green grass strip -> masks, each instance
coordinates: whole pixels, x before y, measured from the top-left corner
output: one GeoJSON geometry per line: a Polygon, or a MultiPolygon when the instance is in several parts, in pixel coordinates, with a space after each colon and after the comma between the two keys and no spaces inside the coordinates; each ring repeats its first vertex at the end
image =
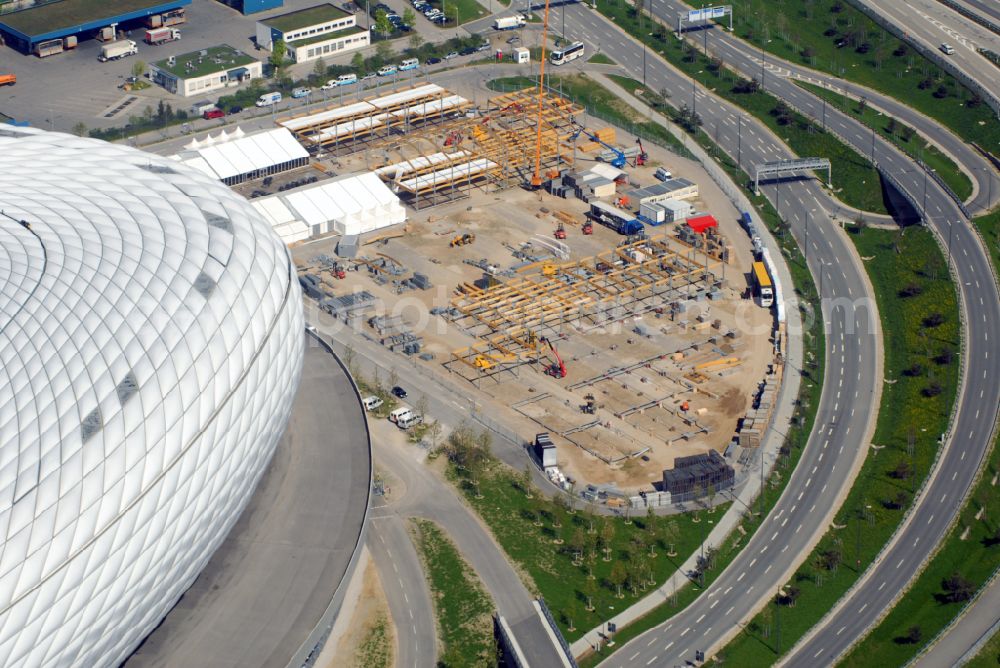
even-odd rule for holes
{"type": "MultiPolygon", "coordinates": [[[[648,17],[637,15],[632,7],[619,4],[616,0],[598,0],[598,9],[636,39],[645,42],[675,67],[718,96],[744,109],[766,125],[796,154],[803,157],[816,156],[829,158],[833,167],[834,191],[839,199],[849,206],[874,213],[886,213],[880,178],[874,166],[848,146],[762,89],[751,92],[739,93],[743,79],[730,69],[720,60],[706,57],[694,47],[671,36],[667,28],[651,22],[648,17]]],[[[675,108],[685,107],[697,112],[693,89],[682,91],[657,91],[675,108]]],[[[717,140],[718,127],[705,126],[704,130],[717,140]]]]}
{"type": "Polygon", "coordinates": [[[1000,145],[1000,126],[990,108],[970,91],[932,62],[876,24],[846,0],[781,0],[778,6],[771,0],[745,0],[734,11],[734,28],[736,36],[788,61],[807,65],[813,68],[871,88],[896,99],[943,124],[965,140],[975,142],[995,153],[1000,145]]]}
{"type": "Polygon", "coordinates": [[[965,664],[965,668],[994,668],[1000,664],[1000,632],[998,632],[988,641],[972,660],[965,664]]]}
{"type": "Polygon", "coordinates": [[[956,164],[951,158],[943,153],[935,146],[927,142],[910,127],[890,116],[887,116],[865,104],[816,85],[800,81],[793,81],[798,85],[825,100],[837,109],[851,116],[870,128],[875,128],[879,135],[892,143],[910,156],[922,161],[936,171],[961,200],[965,201],[972,193],[973,188],[971,180],[956,164]]]}
{"type": "Polygon", "coordinates": [[[925,479],[934,460],[940,435],[946,430],[958,382],[959,317],[954,289],[942,253],[929,229],[916,227],[898,231],[870,229],[855,230],[851,235],[873,284],[883,328],[886,378],[873,442],[879,448],[870,452],[844,504],[839,508],[832,527],[788,582],[784,590],[795,592],[793,608],[771,602],[720,655],[734,666],[769,666],[785,652],[831,609],[861,575],[896,530],[921,483],[925,479]]]}
{"type": "Polygon", "coordinates": [[[495,666],[492,620],[493,604],[474,571],[461,556],[455,546],[438,525],[429,520],[412,519],[412,537],[423,562],[433,598],[439,638],[443,646],[437,663],[439,667],[464,668],[468,666],[495,666]]]}

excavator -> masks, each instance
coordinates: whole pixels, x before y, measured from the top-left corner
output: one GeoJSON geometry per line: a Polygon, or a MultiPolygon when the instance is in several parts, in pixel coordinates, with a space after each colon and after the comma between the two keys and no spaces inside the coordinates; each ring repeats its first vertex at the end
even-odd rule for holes
{"type": "Polygon", "coordinates": [[[648,160],[648,154],[645,150],[642,143],[641,138],[636,137],[636,142],[639,148],[639,152],[636,158],[635,164],[637,167],[645,165],[648,160]]]}
{"type": "Polygon", "coordinates": [[[546,337],[540,337],[540,343],[547,344],[555,359],[555,362],[545,368],[545,373],[555,378],[565,378],[567,374],[567,370],[565,365],[552,342],[546,337]]]}
{"type": "Polygon", "coordinates": [[[476,239],[475,235],[471,233],[464,233],[454,237],[450,242],[450,247],[457,247],[472,244],[476,239]]]}

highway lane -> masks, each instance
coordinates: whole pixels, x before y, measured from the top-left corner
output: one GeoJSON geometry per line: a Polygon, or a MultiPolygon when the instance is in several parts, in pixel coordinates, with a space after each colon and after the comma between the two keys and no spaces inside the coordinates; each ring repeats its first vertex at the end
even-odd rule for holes
{"type": "MultiPolygon", "coordinates": [[[[941,54],[940,58],[953,64],[995,96],[1000,99],[1000,78],[996,74],[996,66],[975,51],[978,46],[1000,53],[1000,36],[934,0],[860,0],[866,5],[905,30],[909,38],[932,50],[937,50],[941,43],[948,43],[955,47],[955,53],[949,56],[941,54]]],[[[997,5],[992,1],[983,5],[997,5]]]]}
{"type": "MultiPolygon", "coordinates": [[[[817,660],[832,661],[870,629],[920,569],[958,511],[989,445],[1000,399],[1000,358],[989,338],[1000,330],[1000,296],[987,258],[972,226],[966,221],[951,199],[896,149],[840,111],[826,109],[826,124],[862,154],[870,154],[876,163],[893,174],[925,214],[928,225],[938,234],[954,267],[965,317],[965,375],[959,396],[959,408],[935,477],[924,491],[904,528],[897,534],[891,548],[839,605],[838,611],[823,621],[787,661],[791,665],[809,665],[817,660]]],[[[821,101],[782,77],[771,77],[766,85],[768,91],[814,117],[821,116],[821,101]]],[[[720,31],[712,30],[709,49],[730,45],[727,62],[745,70],[753,67],[754,49],[720,31]]]]}
{"type": "MultiPolygon", "coordinates": [[[[828,321],[827,375],[814,431],[783,497],[739,557],[696,602],[667,622],[625,645],[609,661],[610,665],[670,664],[693,659],[695,650],[705,650],[729,636],[762,600],[768,600],[784,581],[785,574],[807,555],[812,543],[825,530],[830,510],[837,506],[838,493],[851,480],[851,467],[860,449],[866,447],[866,429],[874,407],[878,344],[872,302],[866,301],[867,287],[860,269],[851,259],[853,251],[826,213],[836,207],[815,180],[767,184],[761,187],[790,224],[796,237],[806,244],[811,270],[821,280],[828,321]]],[[[655,90],[667,89],[676,104],[694,104],[705,121],[705,128],[735,157],[738,152],[744,166],[792,156],[757,120],[742,116],[736,108],[698,88],[692,95],[691,82],[648,54],[646,81],[655,90]]],[[[590,10],[578,6],[566,9],[568,29],[595,44],[599,38],[602,51],[641,78],[642,49],[590,10]]]]}

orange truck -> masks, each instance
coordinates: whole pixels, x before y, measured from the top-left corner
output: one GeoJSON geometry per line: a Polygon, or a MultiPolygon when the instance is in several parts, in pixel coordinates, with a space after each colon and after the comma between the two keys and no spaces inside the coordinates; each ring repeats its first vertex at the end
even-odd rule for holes
{"type": "Polygon", "coordinates": [[[0,74],[0,86],[5,85],[14,85],[16,82],[16,74],[0,74]]]}

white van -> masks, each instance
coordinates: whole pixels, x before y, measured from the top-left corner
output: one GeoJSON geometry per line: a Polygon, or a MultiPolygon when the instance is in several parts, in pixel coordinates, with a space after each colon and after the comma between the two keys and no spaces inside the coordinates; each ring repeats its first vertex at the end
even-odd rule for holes
{"type": "Polygon", "coordinates": [[[421,416],[414,414],[410,414],[398,420],[396,424],[401,429],[408,429],[424,421],[421,416]]]}
{"type": "Polygon", "coordinates": [[[371,411],[376,409],[383,405],[383,400],[377,396],[371,395],[372,396],[365,397],[362,402],[364,407],[366,411],[371,411]]]}
{"type": "Polygon", "coordinates": [[[258,107],[263,107],[275,105],[282,100],[282,94],[279,92],[269,92],[271,93],[266,93],[260,96],[254,104],[258,107]]]}
{"type": "Polygon", "coordinates": [[[404,71],[416,69],[419,67],[419,60],[415,58],[410,58],[402,61],[399,66],[399,71],[404,71]]]}
{"type": "Polygon", "coordinates": [[[939,48],[944,54],[949,55],[954,55],[955,51],[954,47],[946,43],[942,43],[939,48]]]}
{"type": "Polygon", "coordinates": [[[381,77],[395,74],[397,71],[397,67],[394,65],[387,65],[382,67],[377,71],[377,75],[381,77]]]}
{"type": "Polygon", "coordinates": [[[341,86],[355,84],[358,80],[357,75],[353,73],[349,73],[341,75],[337,78],[335,82],[335,86],[341,86]]]}
{"type": "Polygon", "coordinates": [[[390,421],[398,424],[398,421],[405,418],[410,415],[412,415],[412,409],[409,407],[402,407],[395,409],[389,414],[388,418],[390,421]]]}
{"type": "Polygon", "coordinates": [[[666,167],[660,167],[656,169],[653,177],[660,181],[666,181],[672,179],[672,174],[666,167]]]}

